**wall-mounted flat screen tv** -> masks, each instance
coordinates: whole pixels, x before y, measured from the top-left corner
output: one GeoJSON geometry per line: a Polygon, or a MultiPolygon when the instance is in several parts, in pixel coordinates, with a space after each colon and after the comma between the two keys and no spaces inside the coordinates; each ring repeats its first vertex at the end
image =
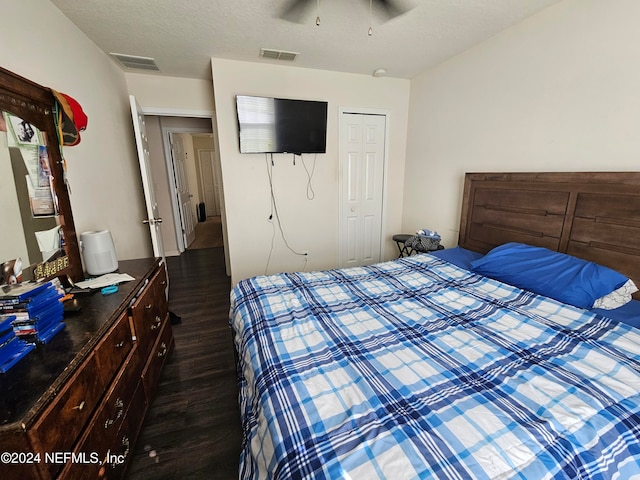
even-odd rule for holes
{"type": "Polygon", "coordinates": [[[316,153],[326,153],[327,107],[327,102],[321,101],[300,100],[238,95],[236,101],[239,130],[239,144],[241,153],[291,153],[295,154],[316,153]]]}

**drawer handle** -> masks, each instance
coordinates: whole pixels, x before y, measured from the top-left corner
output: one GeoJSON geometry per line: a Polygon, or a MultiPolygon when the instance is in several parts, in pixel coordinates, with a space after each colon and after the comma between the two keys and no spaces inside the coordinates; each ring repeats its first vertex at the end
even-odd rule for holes
{"type": "MultiPolygon", "coordinates": [[[[122,454],[122,455],[117,456],[120,458],[126,460],[129,454],[130,450],[130,443],[129,439],[127,435],[123,435],[121,443],[124,448],[125,446],[125,449],[122,454]]],[[[120,463],[115,462],[111,462],[110,465],[112,469],[114,469],[120,465],[120,463]]],[[[105,459],[105,460],[111,457],[109,450],[105,459]]]]}
{"type": "Polygon", "coordinates": [[[148,310],[152,308],[152,304],[146,304],[144,308],[148,310]]]}
{"type": "Polygon", "coordinates": [[[115,345],[116,348],[121,348],[125,345],[125,341],[124,340],[116,344],[115,345]]]}
{"type": "Polygon", "coordinates": [[[108,419],[105,421],[104,428],[107,429],[116,421],[120,418],[121,418],[124,412],[124,403],[121,398],[118,397],[114,403],[114,406],[117,410],[116,414],[114,419],[108,419]]]}
{"type": "Polygon", "coordinates": [[[150,328],[152,329],[150,330],[155,330],[159,328],[162,322],[162,319],[158,316],[156,316],[153,324],[150,328]]]}
{"type": "Polygon", "coordinates": [[[158,358],[160,358],[166,355],[168,349],[166,343],[164,342],[161,343],[162,350],[158,352],[158,358]]]}
{"type": "Polygon", "coordinates": [[[78,411],[82,411],[85,405],[85,401],[82,401],[80,404],[72,408],[73,409],[77,409],[78,411]]]}

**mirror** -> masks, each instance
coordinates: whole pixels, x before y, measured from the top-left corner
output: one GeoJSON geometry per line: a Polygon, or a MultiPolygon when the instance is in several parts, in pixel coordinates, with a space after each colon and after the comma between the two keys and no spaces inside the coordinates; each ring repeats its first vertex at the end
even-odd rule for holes
{"type": "MultiPolygon", "coordinates": [[[[54,115],[57,107],[51,90],[0,68],[0,155],[0,207],[3,219],[2,236],[0,240],[0,263],[8,262],[7,266],[17,257],[21,260],[25,279],[36,278],[68,277],[75,282],[84,278],[67,187],[64,180],[64,167],[54,115]]],[[[9,268],[2,268],[6,279],[10,276],[9,268]]]]}

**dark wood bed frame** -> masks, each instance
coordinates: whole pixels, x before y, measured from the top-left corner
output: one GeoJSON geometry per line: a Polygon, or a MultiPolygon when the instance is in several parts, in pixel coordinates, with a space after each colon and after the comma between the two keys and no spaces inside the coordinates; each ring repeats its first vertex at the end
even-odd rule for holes
{"type": "MultiPolygon", "coordinates": [[[[458,246],[484,254],[494,247],[509,242],[520,242],[548,248],[607,266],[628,276],[640,288],[640,172],[573,172],[569,173],[466,173],[458,246]]],[[[640,292],[633,297],[640,300],[640,292]]]]}

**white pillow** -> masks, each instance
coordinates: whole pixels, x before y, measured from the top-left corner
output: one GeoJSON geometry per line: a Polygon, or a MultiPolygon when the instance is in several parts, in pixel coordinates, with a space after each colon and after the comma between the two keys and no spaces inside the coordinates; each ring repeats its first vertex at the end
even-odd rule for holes
{"type": "Polygon", "coordinates": [[[592,308],[597,308],[609,310],[621,307],[632,300],[632,294],[639,290],[632,280],[628,280],[627,282],[617,289],[606,295],[595,300],[592,308]]]}

